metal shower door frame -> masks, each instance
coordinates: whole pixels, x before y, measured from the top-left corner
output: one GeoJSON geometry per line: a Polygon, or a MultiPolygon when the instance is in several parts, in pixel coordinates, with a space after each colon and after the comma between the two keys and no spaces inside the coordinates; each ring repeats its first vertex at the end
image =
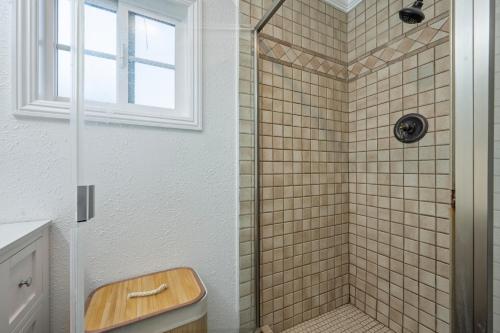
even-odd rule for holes
{"type": "Polygon", "coordinates": [[[494,38],[494,19],[495,11],[494,0],[455,0],[453,4],[453,45],[454,161],[454,186],[456,193],[456,203],[454,233],[454,267],[452,332],[492,332],[493,325],[492,316],[492,234],[493,154],[494,38]]]}
{"type": "Polygon", "coordinates": [[[282,6],[286,0],[275,0],[271,7],[257,23],[252,30],[253,44],[253,65],[254,115],[254,229],[254,258],[255,274],[254,278],[255,282],[255,318],[257,328],[261,326],[260,321],[260,169],[259,165],[260,129],[259,124],[260,118],[259,95],[259,34],[274,15],[282,6]]]}

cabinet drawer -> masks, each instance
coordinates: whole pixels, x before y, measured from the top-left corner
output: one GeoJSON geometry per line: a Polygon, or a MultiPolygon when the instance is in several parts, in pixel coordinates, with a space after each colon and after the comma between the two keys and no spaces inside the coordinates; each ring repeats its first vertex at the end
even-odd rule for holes
{"type": "Polygon", "coordinates": [[[4,263],[7,267],[7,279],[8,311],[8,322],[11,329],[16,326],[21,319],[34,307],[41,297],[43,292],[42,255],[42,243],[40,238],[17,253],[4,263]]]}

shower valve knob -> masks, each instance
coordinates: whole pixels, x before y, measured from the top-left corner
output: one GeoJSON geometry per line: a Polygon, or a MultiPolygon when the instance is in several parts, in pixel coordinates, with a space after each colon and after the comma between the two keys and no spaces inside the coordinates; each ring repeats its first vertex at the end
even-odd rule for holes
{"type": "Polygon", "coordinates": [[[394,127],[394,134],[397,139],[401,142],[406,143],[411,143],[416,142],[423,138],[427,132],[428,128],[428,123],[425,117],[419,114],[409,114],[404,116],[398,120],[394,127]]]}

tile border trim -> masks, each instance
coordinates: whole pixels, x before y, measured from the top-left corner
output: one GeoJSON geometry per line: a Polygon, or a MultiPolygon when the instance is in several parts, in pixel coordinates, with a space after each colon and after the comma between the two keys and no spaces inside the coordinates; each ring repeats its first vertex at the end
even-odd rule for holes
{"type": "Polygon", "coordinates": [[[349,63],[337,60],[331,57],[322,55],[316,52],[293,44],[262,33],[259,40],[260,46],[260,58],[327,77],[334,79],[350,81],[367,75],[381,68],[410,57],[424,50],[449,41],[449,26],[450,20],[447,12],[422,25],[377,48],[349,63]]]}

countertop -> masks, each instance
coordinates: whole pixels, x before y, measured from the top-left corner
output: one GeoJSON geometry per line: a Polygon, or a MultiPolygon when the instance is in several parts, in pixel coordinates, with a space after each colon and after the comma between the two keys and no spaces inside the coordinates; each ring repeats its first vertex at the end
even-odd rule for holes
{"type": "Polygon", "coordinates": [[[0,224],[0,259],[15,246],[18,242],[22,242],[22,240],[28,238],[34,234],[41,231],[49,226],[51,221],[49,220],[40,220],[38,221],[20,222],[0,224]]]}

